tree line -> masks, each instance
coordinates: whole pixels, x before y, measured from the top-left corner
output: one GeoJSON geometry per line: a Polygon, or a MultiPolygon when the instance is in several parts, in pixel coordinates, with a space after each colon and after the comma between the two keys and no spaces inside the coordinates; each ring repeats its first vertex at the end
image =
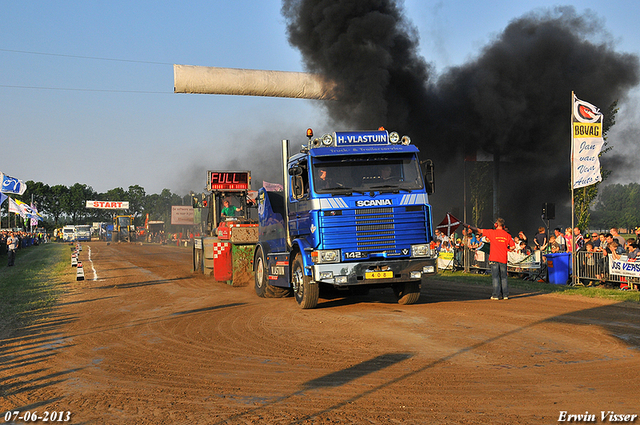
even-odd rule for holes
{"type": "Polygon", "coordinates": [[[592,214],[592,227],[604,229],[615,227],[630,229],[640,226],[640,198],[640,184],[636,183],[631,183],[626,185],[616,184],[602,187],[596,204],[592,214]]]}
{"type": "Polygon", "coordinates": [[[92,187],[85,184],[76,183],[72,186],[58,185],[50,186],[42,182],[26,181],[27,189],[24,194],[15,198],[30,205],[32,202],[44,219],[39,226],[51,229],[67,224],[90,224],[94,222],[109,222],[113,221],[114,210],[86,208],[86,200],[121,201],[129,201],[129,208],[124,214],[135,216],[135,224],[139,226],[143,225],[147,213],[150,220],[160,220],[166,223],[171,223],[171,205],[191,205],[191,195],[180,196],[173,193],[168,189],[163,189],[160,194],[146,194],[144,188],[138,185],[129,186],[127,191],[119,187],[103,193],[96,192],[92,187]]]}

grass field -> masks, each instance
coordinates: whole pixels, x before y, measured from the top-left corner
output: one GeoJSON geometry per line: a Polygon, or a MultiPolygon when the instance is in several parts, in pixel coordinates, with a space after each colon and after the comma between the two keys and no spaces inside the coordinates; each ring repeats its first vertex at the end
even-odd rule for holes
{"type": "Polygon", "coordinates": [[[70,266],[71,250],[68,244],[50,243],[18,250],[14,267],[7,267],[7,258],[3,255],[0,266],[0,335],[4,335],[8,331],[26,325],[53,306],[62,292],[65,284],[75,280],[75,270],[70,266]]]}

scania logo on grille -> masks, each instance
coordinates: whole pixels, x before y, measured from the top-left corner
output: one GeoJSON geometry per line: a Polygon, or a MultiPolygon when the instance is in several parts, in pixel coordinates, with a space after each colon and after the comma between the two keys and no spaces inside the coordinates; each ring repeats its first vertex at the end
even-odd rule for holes
{"type": "Polygon", "coordinates": [[[356,206],[359,207],[377,206],[392,205],[392,200],[390,199],[380,199],[378,200],[361,200],[356,202],[356,206]]]}

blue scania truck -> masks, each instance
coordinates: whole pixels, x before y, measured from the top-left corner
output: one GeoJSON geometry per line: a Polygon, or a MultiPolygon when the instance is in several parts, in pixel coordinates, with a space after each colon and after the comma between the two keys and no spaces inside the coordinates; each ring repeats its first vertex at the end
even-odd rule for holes
{"type": "Polygon", "coordinates": [[[289,141],[282,140],[283,191],[277,192],[260,189],[258,196],[259,235],[254,257],[255,292],[262,297],[284,296],[292,291],[299,306],[305,309],[317,307],[320,286],[325,285],[361,295],[373,287],[391,287],[400,304],[413,304],[419,299],[422,279],[437,272],[437,254],[430,244],[433,239],[432,215],[428,195],[433,192],[433,168],[429,160],[423,176],[417,147],[412,145],[409,137],[385,130],[349,132],[335,132],[315,139],[311,128],[307,132],[308,143],[298,152],[289,157],[289,141]]]}

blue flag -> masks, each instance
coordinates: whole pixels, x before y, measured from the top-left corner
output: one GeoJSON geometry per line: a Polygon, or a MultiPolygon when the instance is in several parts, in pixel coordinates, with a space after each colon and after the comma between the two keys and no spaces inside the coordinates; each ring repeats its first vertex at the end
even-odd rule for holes
{"type": "Polygon", "coordinates": [[[3,173],[0,173],[0,192],[9,193],[20,195],[23,195],[27,188],[27,185],[23,181],[16,178],[11,177],[3,173]]]}

